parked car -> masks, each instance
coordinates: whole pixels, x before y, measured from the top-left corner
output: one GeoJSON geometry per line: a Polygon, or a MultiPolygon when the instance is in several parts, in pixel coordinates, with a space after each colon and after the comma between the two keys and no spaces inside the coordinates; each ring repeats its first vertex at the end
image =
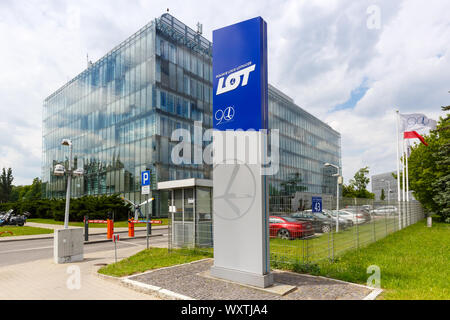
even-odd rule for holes
{"type": "Polygon", "coordinates": [[[355,224],[361,224],[366,222],[366,221],[363,214],[361,214],[346,210],[339,210],[339,216],[352,221],[354,225],[355,224]]]}
{"type": "MultiPolygon", "coordinates": [[[[353,226],[354,225],[353,221],[342,216],[339,216],[339,227],[343,229],[346,229],[353,226]]],[[[337,217],[337,215],[335,211],[329,210],[324,209],[323,212],[325,215],[333,219],[334,223],[336,224],[338,220],[337,217]]]]}
{"type": "Polygon", "coordinates": [[[277,237],[283,239],[291,239],[308,237],[314,235],[314,229],[312,223],[304,221],[299,221],[293,218],[286,216],[269,216],[269,228],[271,237],[277,237]]]}
{"type": "Polygon", "coordinates": [[[327,233],[331,231],[333,227],[335,227],[336,223],[330,218],[323,214],[319,213],[312,213],[312,210],[308,210],[304,211],[298,212],[293,213],[291,217],[296,219],[300,221],[307,221],[312,223],[315,232],[318,233],[327,233]]]}
{"type": "Polygon", "coordinates": [[[353,207],[347,207],[344,209],[343,210],[351,213],[357,216],[363,216],[364,222],[370,222],[372,218],[372,216],[368,208],[363,206],[359,207],[355,206],[353,207]]]}
{"type": "Polygon", "coordinates": [[[387,215],[396,214],[397,212],[397,207],[393,206],[382,206],[370,211],[372,212],[371,213],[375,215],[387,215]]]}

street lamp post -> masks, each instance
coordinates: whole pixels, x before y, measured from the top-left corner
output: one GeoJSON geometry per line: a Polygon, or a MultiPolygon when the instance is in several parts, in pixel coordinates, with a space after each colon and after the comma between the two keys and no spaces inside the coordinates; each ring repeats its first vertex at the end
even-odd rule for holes
{"type": "Polygon", "coordinates": [[[62,145],[69,146],[69,160],[68,177],[67,181],[66,202],[65,209],[64,228],[68,230],[69,215],[70,201],[71,191],[71,187],[72,167],[72,143],[69,139],[65,139],[62,141],[62,145]]]}
{"type": "Polygon", "coordinates": [[[69,217],[70,202],[71,192],[71,180],[72,176],[82,176],[84,172],[82,168],[76,169],[78,170],[73,170],[72,165],[72,141],[69,139],[62,139],[61,145],[65,146],[69,146],[69,161],[68,168],[66,171],[63,166],[59,164],[55,166],[54,174],[57,176],[63,176],[66,172],[68,177],[67,182],[66,201],[65,210],[64,225],[64,229],[68,229],[69,217]]]}
{"type": "Polygon", "coordinates": [[[336,223],[336,232],[339,232],[339,193],[340,175],[340,167],[336,165],[328,163],[325,163],[324,166],[327,167],[331,166],[337,169],[337,173],[332,175],[337,177],[337,185],[336,198],[337,196],[336,203],[337,220],[336,223]]]}

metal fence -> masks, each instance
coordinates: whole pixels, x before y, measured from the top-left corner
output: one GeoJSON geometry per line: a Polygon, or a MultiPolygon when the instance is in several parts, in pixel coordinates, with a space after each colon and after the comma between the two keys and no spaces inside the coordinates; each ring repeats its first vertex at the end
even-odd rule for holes
{"type": "Polygon", "coordinates": [[[271,217],[270,229],[271,237],[270,245],[271,265],[276,267],[281,264],[306,264],[315,263],[324,259],[333,260],[342,253],[351,249],[358,249],[383,238],[388,235],[415,223],[424,218],[424,211],[419,201],[401,202],[376,201],[368,199],[341,198],[339,202],[339,210],[336,210],[336,197],[323,197],[323,208],[322,213],[313,213],[311,209],[311,195],[300,197],[271,197],[270,201],[271,217]],[[303,231],[295,232],[295,224],[290,221],[302,221],[304,226],[303,231]]]}
{"type": "MultiPolygon", "coordinates": [[[[270,233],[270,252],[271,266],[275,268],[287,264],[312,264],[324,259],[333,260],[347,250],[361,248],[403,228],[415,223],[424,218],[424,211],[418,201],[400,202],[375,201],[370,199],[358,199],[340,198],[339,205],[339,210],[336,210],[336,198],[328,195],[298,194],[294,196],[272,196],[269,201],[270,219],[269,223],[270,233]],[[311,200],[313,196],[321,196],[323,207],[322,213],[312,213],[311,206],[311,200]],[[298,229],[299,221],[303,228],[298,229]]],[[[176,215],[169,215],[168,245],[169,249],[184,247],[194,248],[213,254],[213,232],[211,216],[207,214],[201,215],[189,212],[184,205],[184,212],[181,218],[176,219],[176,215]]]]}

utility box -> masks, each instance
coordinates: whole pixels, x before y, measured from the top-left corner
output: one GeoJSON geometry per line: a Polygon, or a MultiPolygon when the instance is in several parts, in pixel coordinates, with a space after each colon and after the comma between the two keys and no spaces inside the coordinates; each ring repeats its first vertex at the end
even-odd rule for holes
{"type": "Polygon", "coordinates": [[[83,228],[72,228],[66,229],[55,230],[54,235],[54,262],[58,264],[75,262],[83,260],[83,247],[84,243],[83,234],[83,228]]]}

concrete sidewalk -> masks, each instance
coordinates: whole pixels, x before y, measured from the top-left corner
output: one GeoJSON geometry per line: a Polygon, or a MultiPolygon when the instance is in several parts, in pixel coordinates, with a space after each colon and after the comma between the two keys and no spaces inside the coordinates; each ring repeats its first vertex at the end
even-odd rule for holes
{"type": "MultiPolygon", "coordinates": [[[[111,299],[127,300],[148,299],[158,299],[156,296],[138,292],[111,281],[106,281],[98,276],[96,272],[99,267],[95,264],[114,263],[114,250],[104,251],[86,254],[83,262],[67,264],[55,264],[52,259],[41,260],[8,266],[0,267],[0,300],[23,299],[28,300],[41,299],[45,300],[52,299],[63,300],[74,299],[86,299],[90,300],[111,299]]],[[[146,248],[143,245],[135,244],[131,247],[123,248],[117,250],[118,260],[125,258],[138,252],[146,248]]]]}

